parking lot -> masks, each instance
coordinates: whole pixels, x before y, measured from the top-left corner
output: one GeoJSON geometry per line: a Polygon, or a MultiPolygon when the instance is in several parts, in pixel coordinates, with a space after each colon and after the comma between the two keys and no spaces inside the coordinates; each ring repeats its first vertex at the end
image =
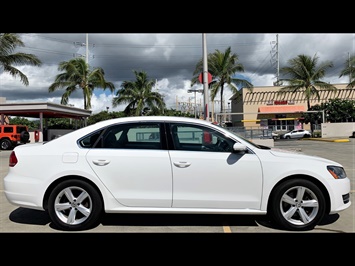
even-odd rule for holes
{"type": "MultiPolygon", "coordinates": [[[[253,233],[275,233],[286,232],[277,228],[263,216],[241,215],[199,215],[181,214],[177,215],[173,214],[106,214],[103,218],[101,224],[97,227],[85,232],[105,232],[128,233],[132,232],[137,233],[253,233]]],[[[351,138],[347,141],[335,141],[331,140],[327,141],[307,139],[299,140],[276,140],[274,144],[274,148],[286,149],[311,155],[319,156],[337,161],[344,166],[348,176],[351,180],[351,196],[352,204],[350,208],[342,212],[338,215],[333,215],[328,217],[319,225],[314,229],[310,231],[301,233],[355,233],[355,202],[354,198],[355,186],[355,140],[351,138]]],[[[14,206],[8,203],[4,195],[3,184],[1,179],[0,188],[0,232],[5,233],[34,232],[38,233],[49,232],[61,232],[52,227],[48,215],[44,212],[26,209],[14,206]]],[[[8,158],[11,151],[2,151],[0,153],[0,177],[3,178],[6,174],[8,170],[8,158]]]]}

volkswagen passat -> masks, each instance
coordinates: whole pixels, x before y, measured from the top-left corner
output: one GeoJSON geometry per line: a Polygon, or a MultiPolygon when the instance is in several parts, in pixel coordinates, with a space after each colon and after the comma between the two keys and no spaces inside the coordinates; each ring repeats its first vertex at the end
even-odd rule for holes
{"type": "Polygon", "coordinates": [[[190,118],[149,116],[119,118],[100,122],[77,130],[47,142],[25,145],[14,148],[9,159],[9,171],[4,180],[4,190],[8,202],[21,207],[47,211],[54,225],[58,230],[73,231],[87,230],[96,227],[104,213],[137,213],[232,214],[267,215],[283,229],[296,231],[313,229],[325,215],[341,212],[350,206],[350,181],[345,172],[343,166],[336,162],[321,158],[255,144],[224,128],[204,120],[190,118]]]}

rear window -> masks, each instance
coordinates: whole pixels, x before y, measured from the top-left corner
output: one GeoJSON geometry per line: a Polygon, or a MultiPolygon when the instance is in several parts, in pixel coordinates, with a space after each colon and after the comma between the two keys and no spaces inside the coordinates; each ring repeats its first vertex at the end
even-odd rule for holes
{"type": "Polygon", "coordinates": [[[18,126],[16,130],[18,134],[19,134],[24,131],[27,131],[27,128],[24,126],[19,126],[19,128],[18,126]]]}

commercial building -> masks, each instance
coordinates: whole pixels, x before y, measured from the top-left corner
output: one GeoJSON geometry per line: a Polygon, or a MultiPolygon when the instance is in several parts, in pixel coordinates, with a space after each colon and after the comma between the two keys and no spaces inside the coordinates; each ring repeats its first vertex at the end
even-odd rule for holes
{"type": "MultiPolygon", "coordinates": [[[[307,101],[305,97],[304,91],[278,93],[283,86],[263,86],[259,87],[254,87],[252,91],[243,87],[241,97],[235,95],[230,98],[231,104],[231,113],[227,115],[232,123],[232,127],[244,127],[248,129],[257,127],[268,128],[274,131],[286,131],[304,128],[310,131],[310,123],[305,125],[303,115],[307,110],[307,101]]],[[[310,105],[312,106],[326,102],[331,99],[350,100],[355,100],[355,89],[346,89],[347,84],[333,84],[338,90],[332,91],[320,89],[319,92],[320,99],[318,100],[317,96],[313,95],[310,100],[310,105]]],[[[323,123],[328,122],[323,120],[323,123]]]]}

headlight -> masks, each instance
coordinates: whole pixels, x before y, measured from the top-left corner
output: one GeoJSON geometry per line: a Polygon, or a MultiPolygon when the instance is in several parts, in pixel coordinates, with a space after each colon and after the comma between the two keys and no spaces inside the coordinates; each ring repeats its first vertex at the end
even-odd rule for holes
{"type": "Polygon", "coordinates": [[[330,173],[335,179],[343,179],[347,177],[344,168],[337,166],[327,166],[327,169],[330,173]]]}

